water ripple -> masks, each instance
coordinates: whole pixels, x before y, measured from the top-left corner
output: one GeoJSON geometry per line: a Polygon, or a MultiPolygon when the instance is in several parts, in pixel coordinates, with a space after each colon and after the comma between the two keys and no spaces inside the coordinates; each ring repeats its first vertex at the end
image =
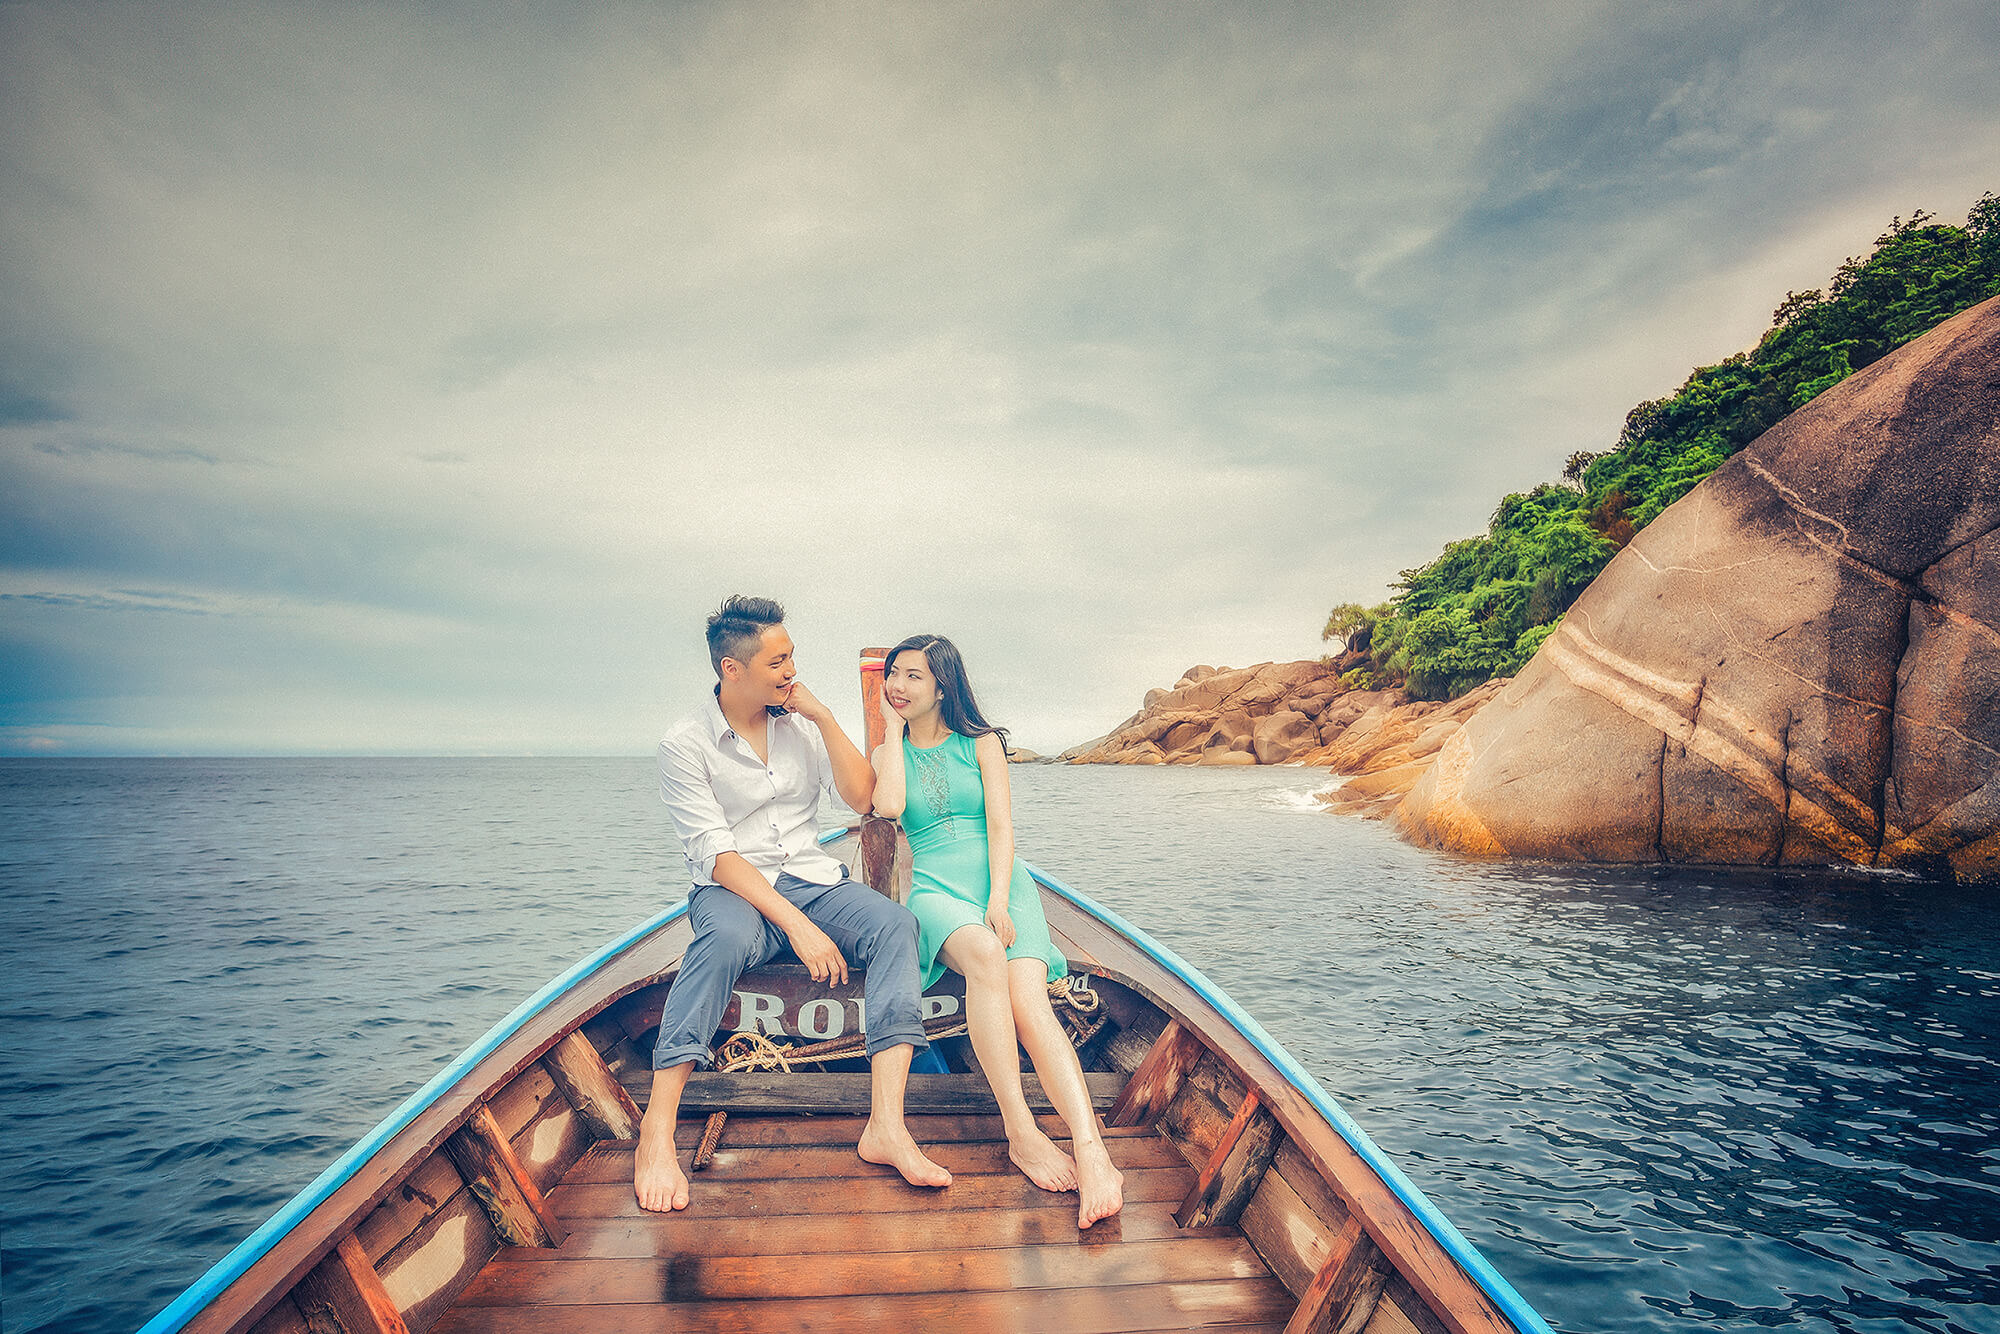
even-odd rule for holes
{"type": "MultiPolygon", "coordinates": [[[[1320,814],[1311,770],[1026,769],[1014,780],[1022,851],[1127,915],[1203,968],[1283,1041],[1559,1330],[2000,1331],[2000,905],[1908,877],[1480,864],[1409,849],[1380,825],[1320,814]]],[[[7,1329],[129,1330],[154,1312],[515,1003],[582,955],[681,896],[677,855],[646,760],[8,761],[0,764],[7,1042],[0,1045],[0,1171],[10,1190],[4,1254],[7,1329]]]]}

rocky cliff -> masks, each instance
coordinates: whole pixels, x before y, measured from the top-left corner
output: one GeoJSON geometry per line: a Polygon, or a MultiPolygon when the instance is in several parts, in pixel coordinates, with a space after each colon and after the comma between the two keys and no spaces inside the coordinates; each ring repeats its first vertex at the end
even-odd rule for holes
{"type": "Polygon", "coordinates": [[[1320,743],[1318,721],[1331,698],[1345,692],[1329,665],[1311,661],[1265,664],[1239,669],[1199,666],[1189,669],[1173,687],[1148,691],[1140,710],[1103,737],[1066,751],[1060,758],[1075,763],[1151,764],[1169,763],[1222,765],[1287,762],[1320,743]]]}
{"type": "Polygon", "coordinates": [[[1468,853],[1582,860],[1778,864],[1848,862],[1985,878],[2000,874],[2000,300],[1968,310],[1823,394],[1760,437],[1652,522],[1600,574],[1528,665],[1445,742],[1393,815],[1412,841],[1468,853]]]}
{"type": "Polygon", "coordinates": [[[1104,737],[1065,752],[1060,758],[1075,763],[1243,765],[1291,763],[1328,766],[1341,774],[1365,775],[1376,781],[1348,794],[1356,808],[1372,807],[1391,791],[1400,797],[1414,781],[1416,769],[1504,683],[1495,681],[1450,704],[1409,700],[1401,690],[1355,691],[1343,687],[1329,664],[1312,660],[1236,668],[1192,667],[1173,687],[1148,691],[1141,710],[1104,737]]]}

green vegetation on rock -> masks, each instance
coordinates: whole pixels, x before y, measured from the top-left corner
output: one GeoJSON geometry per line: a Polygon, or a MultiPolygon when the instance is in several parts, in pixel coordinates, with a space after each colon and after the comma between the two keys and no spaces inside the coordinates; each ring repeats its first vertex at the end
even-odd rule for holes
{"type": "Polygon", "coordinates": [[[1390,600],[1371,608],[1348,602],[1332,609],[1322,636],[1346,646],[1336,662],[1344,681],[1358,689],[1402,684],[1415,699],[1447,699],[1522,668],[1598,572],[1638,531],[1787,413],[1950,317],[2000,292],[2000,198],[1989,192],[1971,209],[1965,227],[1939,225],[1926,213],[1894,219],[1869,256],[1845,261],[1826,290],[1788,294],[1756,348],[1694,371],[1674,395],[1632,408],[1615,447],[1601,453],[1577,452],[1567,462],[1562,479],[1501,500],[1484,535],[1449,543],[1439,557],[1418,569],[1402,571],[1390,600]]]}

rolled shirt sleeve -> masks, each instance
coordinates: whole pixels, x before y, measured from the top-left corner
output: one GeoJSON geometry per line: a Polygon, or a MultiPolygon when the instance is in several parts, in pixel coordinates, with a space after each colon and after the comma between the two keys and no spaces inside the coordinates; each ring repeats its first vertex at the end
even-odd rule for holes
{"type": "Polygon", "coordinates": [[[836,787],[828,749],[824,737],[817,726],[800,719],[798,730],[804,739],[816,772],[817,786],[824,793],[833,797],[845,807],[836,787]]]}
{"type": "Polygon", "coordinates": [[[722,853],[738,850],[734,834],[716,797],[702,758],[670,737],[660,743],[658,756],[661,794],[682,843],[692,876],[698,884],[714,884],[714,863],[722,853]]]}

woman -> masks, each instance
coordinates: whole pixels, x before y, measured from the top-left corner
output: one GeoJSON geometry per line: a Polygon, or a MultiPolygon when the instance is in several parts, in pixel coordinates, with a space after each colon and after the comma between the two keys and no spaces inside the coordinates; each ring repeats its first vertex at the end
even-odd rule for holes
{"type": "Polygon", "coordinates": [[[1109,1158],[1076,1053],[1051,1007],[1046,984],[1067,974],[1066,961],[1050,940],[1036,885],[1015,853],[1004,730],[989,724],[978,708],[957,649],[941,636],[913,636],[889,652],[881,707],[888,738],[871,758],[877,775],[873,803],[878,814],[901,819],[914,855],[909,906],[920,922],[919,959],[927,989],[948,966],[966,977],[968,1036],[998,1100],[1014,1163],[1037,1185],[1049,1191],[1078,1190],[1080,1229],[1122,1208],[1122,1177],[1109,1158]],[[1069,1128],[1074,1160],[1040,1130],[1023,1096],[1016,1042],[1025,1047],[1051,1101],[1069,1128]]]}

